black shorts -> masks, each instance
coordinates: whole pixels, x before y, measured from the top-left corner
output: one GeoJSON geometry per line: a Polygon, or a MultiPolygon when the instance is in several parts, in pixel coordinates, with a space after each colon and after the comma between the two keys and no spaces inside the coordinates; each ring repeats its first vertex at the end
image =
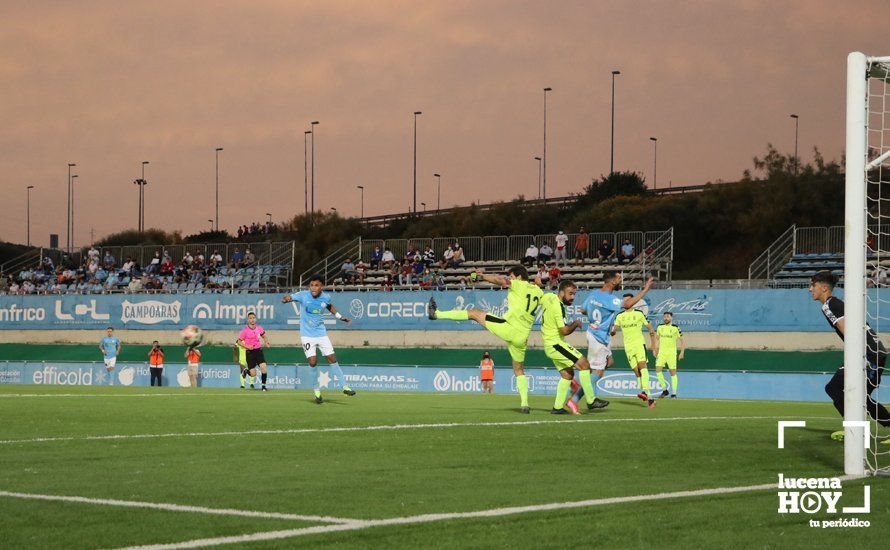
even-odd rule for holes
{"type": "Polygon", "coordinates": [[[257,348],[259,349],[246,350],[246,363],[248,369],[253,369],[262,363],[266,362],[262,348],[257,348]]]}

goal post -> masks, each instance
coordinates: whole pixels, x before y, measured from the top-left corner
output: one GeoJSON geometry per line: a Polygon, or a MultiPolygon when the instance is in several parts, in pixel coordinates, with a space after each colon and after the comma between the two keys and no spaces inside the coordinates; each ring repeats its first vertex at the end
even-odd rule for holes
{"type": "MultiPolygon", "coordinates": [[[[866,304],[865,286],[866,274],[866,220],[867,206],[866,179],[867,137],[867,58],[862,52],[849,53],[847,62],[846,155],[845,178],[845,242],[844,285],[844,421],[865,421],[865,328],[866,304]]],[[[862,426],[846,425],[844,431],[844,472],[849,475],[865,475],[865,450],[862,444],[864,435],[862,426]]]]}
{"type": "Polygon", "coordinates": [[[860,52],[849,53],[847,61],[845,196],[844,329],[844,471],[850,475],[880,474],[890,472],[890,452],[880,449],[877,441],[879,426],[866,415],[868,380],[876,381],[878,372],[876,350],[867,350],[867,330],[874,330],[879,341],[881,332],[890,324],[890,304],[890,300],[882,300],[881,289],[890,286],[886,267],[881,262],[890,259],[890,228],[883,228],[883,218],[890,216],[890,57],[869,57],[860,52]],[[866,425],[870,436],[864,446],[866,425]]]}

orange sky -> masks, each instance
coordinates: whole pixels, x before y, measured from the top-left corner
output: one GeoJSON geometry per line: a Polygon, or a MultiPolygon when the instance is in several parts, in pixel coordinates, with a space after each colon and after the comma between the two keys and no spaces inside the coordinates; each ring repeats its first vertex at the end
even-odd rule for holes
{"type": "Polygon", "coordinates": [[[793,150],[793,111],[801,115],[800,150],[806,158],[815,144],[830,158],[842,154],[846,53],[858,49],[874,55],[890,55],[880,2],[784,1],[682,2],[521,2],[517,1],[311,2],[277,1],[205,2],[0,2],[0,199],[6,207],[0,222],[0,240],[25,241],[25,186],[36,185],[32,198],[32,242],[46,246],[49,233],[59,233],[64,244],[67,162],[77,162],[75,242],[88,243],[91,226],[97,236],[135,226],[140,161],[149,160],[146,226],[197,232],[213,217],[214,148],[221,145],[221,226],[233,231],[237,224],[263,220],[269,211],[277,221],[303,211],[303,130],[318,119],[316,205],[320,211],[335,206],[345,215],[359,214],[358,184],[366,187],[365,214],[407,210],[412,198],[412,112],[419,109],[418,201],[435,207],[435,171],[443,175],[442,207],[478,200],[483,202],[537,194],[537,155],[542,149],[542,87],[552,86],[548,102],[548,195],[573,193],[609,168],[610,70],[621,69],[617,89],[616,169],[642,171],[651,181],[652,135],[659,138],[658,186],[736,179],[770,141],[786,152],[793,150]]]}

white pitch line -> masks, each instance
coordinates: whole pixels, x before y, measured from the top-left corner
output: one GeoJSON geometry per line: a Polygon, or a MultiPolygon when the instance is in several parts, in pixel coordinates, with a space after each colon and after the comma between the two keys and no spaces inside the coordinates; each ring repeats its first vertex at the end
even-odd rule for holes
{"type": "MultiPolygon", "coordinates": [[[[167,550],[203,547],[291,538],[316,534],[358,530],[383,526],[417,524],[460,519],[484,518],[558,510],[602,506],[633,502],[730,494],[772,489],[777,488],[775,483],[757,485],[730,487],[608,498],[491,509],[472,512],[429,514],[376,520],[357,520],[350,523],[309,527],[232,536],[200,539],[166,544],[159,544],[128,547],[121,550],[167,550]]],[[[857,476],[841,476],[841,480],[855,479],[857,476]]]]}
{"type": "Polygon", "coordinates": [[[5,497],[34,500],[69,502],[124,507],[152,509],[179,512],[183,512],[270,519],[296,520],[340,524],[352,524],[355,520],[345,518],[311,515],[302,515],[282,513],[213,508],[177,504],[90,498],[78,496],[54,495],[0,491],[0,497],[5,497]]]}
{"type": "MultiPolygon", "coordinates": [[[[704,416],[698,417],[630,418],[575,419],[520,421],[515,422],[439,423],[382,425],[317,428],[306,428],[210,432],[190,432],[147,434],[124,434],[46,437],[23,439],[0,440],[0,445],[31,443],[144,439],[152,439],[186,437],[212,437],[270,435],[281,435],[370,431],[387,431],[442,428],[475,427],[504,427],[555,424],[632,422],[667,422],[700,421],[751,420],[778,420],[776,416],[704,416]]],[[[782,417],[789,418],[814,420],[821,419],[829,419],[833,417],[782,417]]]]}

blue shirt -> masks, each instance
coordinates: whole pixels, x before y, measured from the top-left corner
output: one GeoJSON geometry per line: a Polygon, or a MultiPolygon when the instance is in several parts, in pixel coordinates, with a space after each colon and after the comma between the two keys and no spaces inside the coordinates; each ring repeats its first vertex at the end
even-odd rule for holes
{"type": "Polygon", "coordinates": [[[587,314],[589,324],[587,330],[597,341],[604,345],[609,345],[611,337],[610,331],[615,321],[616,316],[623,310],[623,299],[601,290],[594,290],[586,299],[583,307],[587,314]]]}
{"type": "Polygon", "coordinates": [[[294,302],[301,304],[300,331],[301,337],[322,337],[326,336],[326,328],[323,319],[324,314],[328,312],[328,307],[331,303],[331,297],[323,291],[316,299],[308,289],[293,293],[290,295],[294,302]]]}
{"type": "Polygon", "coordinates": [[[116,337],[106,337],[101,338],[100,345],[104,352],[104,358],[112,358],[116,357],[117,353],[117,349],[121,341],[116,337]]]}

